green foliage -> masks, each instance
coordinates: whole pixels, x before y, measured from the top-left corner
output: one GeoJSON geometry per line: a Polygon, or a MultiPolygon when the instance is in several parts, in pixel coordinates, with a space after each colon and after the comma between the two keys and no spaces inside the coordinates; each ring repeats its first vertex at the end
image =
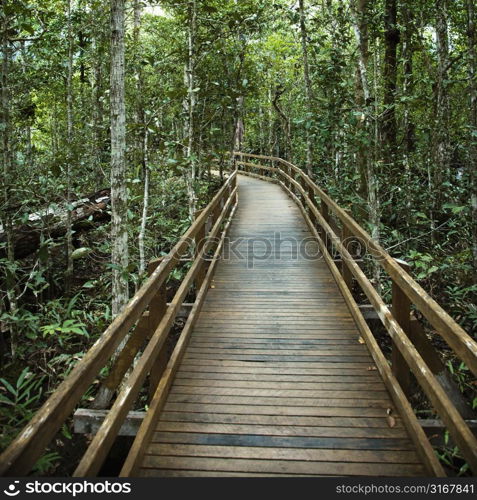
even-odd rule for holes
{"type": "Polygon", "coordinates": [[[45,376],[39,377],[33,374],[28,367],[25,367],[15,382],[11,383],[4,378],[0,378],[0,420],[4,429],[0,439],[0,449],[9,443],[12,438],[12,433],[18,428],[22,426],[29,421],[37,407],[37,403],[42,395],[42,386],[45,376]]]}
{"type": "Polygon", "coordinates": [[[47,475],[50,471],[56,467],[61,458],[58,452],[50,452],[43,454],[33,467],[32,471],[33,475],[37,475],[42,476],[47,475]]]}
{"type": "Polygon", "coordinates": [[[78,322],[74,320],[65,320],[61,325],[57,323],[56,324],[46,325],[40,328],[43,334],[43,337],[51,336],[55,336],[62,347],[65,342],[69,341],[73,335],[82,335],[88,337],[88,333],[85,329],[85,324],[78,322]]]}

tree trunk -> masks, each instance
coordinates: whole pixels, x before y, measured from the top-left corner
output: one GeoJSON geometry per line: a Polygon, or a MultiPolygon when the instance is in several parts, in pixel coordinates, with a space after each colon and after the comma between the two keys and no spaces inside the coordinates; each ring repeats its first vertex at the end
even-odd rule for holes
{"type": "Polygon", "coordinates": [[[400,38],[400,34],[397,25],[397,0],[385,0],[385,48],[383,77],[384,83],[384,109],[382,121],[382,138],[384,143],[383,154],[383,158],[385,163],[391,166],[391,170],[397,170],[395,165],[397,148],[397,129],[395,107],[395,97],[397,85],[397,48],[400,38]]]}
{"type": "Polygon", "coordinates": [[[448,87],[449,51],[448,22],[448,4],[447,0],[435,0],[437,20],[436,29],[438,62],[436,108],[436,114],[434,156],[435,168],[433,183],[434,197],[435,202],[434,207],[435,213],[440,210],[442,202],[442,191],[441,187],[444,181],[448,178],[450,162],[449,125],[450,105],[448,87]]]}
{"type": "Polygon", "coordinates": [[[135,60],[136,104],[135,112],[136,116],[136,123],[141,125],[138,129],[136,136],[136,157],[141,165],[143,182],[143,204],[140,227],[138,237],[139,259],[139,274],[143,275],[146,269],[145,242],[149,200],[149,193],[150,173],[148,163],[148,124],[145,117],[144,102],[142,97],[144,84],[143,79],[142,65],[139,57],[142,7],[141,0],[134,0],[134,17],[133,40],[135,60]]]}
{"type": "Polygon", "coordinates": [[[189,216],[192,221],[195,217],[197,198],[195,191],[196,168],[195,133],[195,112],[196,100],[195,83],[196,49],[197,13],[197,9],[196,0],[189,0],[188,5],[188,55],[185,73],[185,81],[187,88],[187,99],[186,103],[187,121],[187,142],[186,155],[188,163],[186,174],[186,183],[189,202],[189,216]]]}
{"type": "Polygon", "coordinates": [[[302,49],[303,67],[306,99],[309,117],[306,121],[306,167],[308,175],[312,176],[313,172],[313,140],[312,135],[314,119],[314,101],[312,85],[309,72],[308,49],[308,39],[306,23],[306,15],[305,11],[304,0],[299,0],[300,24],[301,43],[302,49]]]}
{"type": "MultiPolygon", "coordinates": [[[[15,259],[22,259],[37,251],[40,246],[42,237],[55,238],[64,238],[67,232],[67,207],[61,207],[53,213],[52,207],[47,206],[35,213],[28,223],[17,225],[11,228],[10,234],[0,231],[0,246],[10,240],[15,259]]],[[[94,223],[109,219],[107,209],[110,203],[110,190],[103,189],[83,199],[71,202],[71,226],[74,232],[90,227],[86,220],[91,218],[94,223]]],[[[8,254],[0,247],[0,258],[4,258],[8,254]]]]}
{"type": "MultiPolygon", "coordinates": [[[[371,106],[372,102],[367,71],[367,65],[369,52],[367,30],[367,0],[358,0],[355,2],[351,0],[353,29],[359,49],[358,64],[359,81],[364,102],[363,112],[360,127],[362,127],[364,134],[368,139],[367,152],[362,143],[360,147],[361,153],[362,169],[364,166],[369,218],[372,227],[371,235],[378,243],[380,236],[380,216],[378,186],[378,179],[375,168],[376,152],[376,137],[373,138],[370,121],[370,114],[373,110],[371,106]],[[373,148],[374,154],[368,150],[373,143],[373,148]]],[[[379,264],[373,262],[373,274],[376,288],[380,289],[380,269],[379,264]]],[[[375,61],[375,68],[378,66],[375,61]]]]}
{"type": "MultiPolygon", "coordinates": [[[[403,104],[404,109],[403,116],[403,132],[404,150],[403,155],[404,177],[404,185],[405,207],[406,211],[410,210],[412,202],[412,190],[410,187],[411,175],[410,156],[414,153],[416,145],[415,126],[411,114],[412,107],[410,103],[414,88],[413,65],[414,43],[413,39],[415,27],[414,14],[413,9],[409,7],[408,3],[404,0],[401,7],[402,11],[403,27],[402,59],[403,61],[403,86],[402,93],[406,100],[403,104]]],[[[405,223],[410,235],[410,224],[409,217],[405,216],[405,223]]]]}
{"type": "MultiPolygon", "coordinates": [[[[282,129],[284,134],[284,151],[283,155],[286,160],[292,160],[291,156],[292,156],[291,128],[290,121],[285,112],[281,109],[280,104],[280,100],[286,89],[280,85],[275,88],[274,96],[272,102],[273,107],[278,115],[280,119],[282,125],[282,129]]],[[[280,156],[279,152],[276,156],[280,156]]]]}
{"type": "Polygon", "coordinates": [[[268,111],[269,109],[268,116],[268,145],[267,150],[268,150],[267,154],[270,156],[274,156],[274,130],[275,120],[273,110],[273,101],[272,90],[271,85],[268,89],[268,104],[269,102],[268,111]]]}
{"type": "Polygon", "coordinates": [[[469,167],[471,195],[472,225],[472,240],[473,268],[474,282],[477,282],[477,35],[474,0],[467,0],[468,24],[469,67],[470,123],[470,133],[471,131],[469,154],[470,158],[469,167]]]}
{"type": "Polygon", "coordinates": [[[138,237],[139,254],[140,258],[139,267],[139,272],[141,276],[146,271],[146,267],[145,244],[144,244],[146,232],[149,200],[149,194],[150,172],[148,164],[148,137],[147,124],[144,135],[143,156],[143,180],[144,184],[143,197],[143,207],[141,219],[140,231],[138,237]]]}
{"type": "MultiPolygon", "coordinates": [[[[3,208],[4,216],[2,221],[6,235],[6,245],[8,268],[5,265],[5,281],[7,289],[7,295],[8,305],[1,304],[2,309],[8,309],[11,315],[14,316],[18,308],[17,301],[17,285],[15,267],[13,225],[13,193],[12,188],[14,177],[13,155],[11,149],[11,142],[10,138],[11,132],[10,89],[9,75],[11,54],[10,42],[8,35],[10,20],[9,16],[4,14],[3,18],[2,35],[2,58],[1,91],[2,125],[1,131],[2,137],[2,152],[3,174],[2,187],[3,185],[3,208]]],[[[16,355],[18,339],[18,333],[15,323],[12,321],[9,327],[10,331],[10,342],[12,359],[16,359],[16,355]]]]}
{"type": "Polygon", "coordinates": [[[93,146],[92,150],[93,156],[93,163],[96,167],[97,171],[101,171],[106,181],[106,176],[102,169],[104,158],[104,136],[103,129],[104,113],[102,100],[103,64],[103,51],[101,45],[102,41],[102,37],[100,33],[95,33],[93,39],[94,61],[92,95],[93,123],[93,146]]]}
{"type": "Polygon", "coordinates": [[[125,0],[111,0],[111,77],[110,84],[111,114],[111,169],[112,239],[111,263],[113,267],[112,276],[112,312],[114,316],[119,314],[128,301],[129,296],[128,289],[128,281],[126,277],[128,265],[127,197],[127,188],[126,181],[127,173],[125,157],[126,149],[125,122],[125,57],[124,34],[124,20],[125,0]]]}
{"type": "MultiPolygon", "coordinates": [[[[403,2],[402,7],[403,29],[402,60],[403,58],[403,96],[407,98],[411,98],[414,88],[413,65],[414,43],[413,39],[415,28],[415,16],[412,8],[410,8],[407,2],[403,2]]],[[[405,154],[407,157],[415,151],[415,126],[411,117],[411,106],[407,100],[404,106],[404,142],[405,154]]]]}
{"type": "MultiPolygon", "coordinates": [[[[241,151],[244,134],[243,114],[244,98],[242,95],[236,98],[232,115],[233,116],[230,147],[229,166],[229,170],[232,170],[234,163],[234,151],[241,151]]],[[[240,37],[239,35],[237,42],[241,44],[241,49],[238,55],[238,66],[235,77],[237,89],[240,85],[240,82],[242,78],[242,74],[245,57],[245,43],[241,41],[240,37]]]]}
{"type": "Polygon", "coordinates": [[[67,217],[66,224],[67,228],[66,237],[66,255],[67,265],[65,277],[65,283],[66,291],[69,292],[73,275],[73,261],[72,257],[73,249],[72,220],[72,211],[70,207],[72,199],[72,166],[74,162],[75,155],[74,150],[73,123],[73,90],[72,86],[73,70],[73,40],[72,23],[71,0],[68,0],[67,10],[68,26],[67,30],[68,48],[68,56],[66,88],[67,96],[67,146],[68,150],[66,159],[67,163],[66,167],[67,201],[67,217]]]}

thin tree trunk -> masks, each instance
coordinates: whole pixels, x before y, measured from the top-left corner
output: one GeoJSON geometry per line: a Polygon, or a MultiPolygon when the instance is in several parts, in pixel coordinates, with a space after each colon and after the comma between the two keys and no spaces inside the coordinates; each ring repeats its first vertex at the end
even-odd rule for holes
{"type": "Polygon", "coordinates": [[[306,17],[304,0],[299,0],[300,26],[304,78],[306,99],[307,102],[308,112],[311,118],[306,120],[306,167],[308,175],[312,176],[313,172],[313,140],[312,136],[314,119],[314,100],[312,84],[310,77],[308,55],[308,37],[306,23],[306,17]]]}
{"type": "Polygon", "coordinates": [[[449,49],[448,22],[448,4],[447,0],[435,0],[437,18],[436,29],[438,63],[436,109],[436,123],[434,128],[436,136],[435,141],[434,152],[435,170],[433,182],[435,190],[434,203],[435,212],[440,211],[442,200],[442,192],[441,187],[443,183],[448,177],[450,161],[449,126],[450,105],[448,89],[449,49]]]}
{"type": "Polygon", "coordinates": [[[278,115],[280,119],[282,125],[282,129],[284,133],[284,158],[290,160],[291,160],[292,152],[291,129],[290,121],[285,112],[281,109],[280,105],[280,101],[281,97],[285,91],[284,87],[276,86],[275,93],[272,102],[273,107],[278,115]]]}
{"type": "Polygon", "coordinates": [[[124,20],[125,0],[111,0],[111,79],[110,83],[111,115],[111,170],[112,242],[111,261],[113,266],[112,277],[112,314],[116,316],[121,311],[128,301],[129,296],[126,276],[128,265],[127,196],[126,178],[127,174],[125,153],[126,149],[125,122],[125,58],[124,33],[124,20]]]}
{"type": "MultiPolygon", "coordinates": [[[[10,43],[8,35],[10,20],[9,16],[4,14],[3,18],[2,35],[2,67],[1,82],[2,132],[3,194],[4,215],[2,221],[6,235],[8,270],[5,268],[5,281],[7,289],[8,308],[11,315],[14,317],[18,308],[17,299],[17,288],[15,267],[13,229],[12,211],[13,199],[12,188],[14,172],[10,137],[11,133],[10,90],[9,76],[11,53],[10,43]]],[[[10,342],[12,359],[16,358],[18,338],[18,332],[15,324],[12,320],[9,327],[10,329],[10,342]]]]}
{"type": "Polygon", "coordinates": [[[103,64],[103,56],[101,48],[101,38],[100,34],[96,33],[93,39],[93,45],[95,57],[94,59],[93,82],[92,94],[93,122],[93,153],[94,163],[98,169],[104,174],[102,168],[104,151],[103,118],[103,106],[101,97],[103,74],[102,70],[103,64]]]}
{"type": "MultiPolygon", "coordinates": [[[[356,94],[355,99],[357,107],[362,109],[362,115],[357,125],[358,131],[365,129],[368,121],[365,114],[366,108],[369,105],[370,95],[366,68],[369,56],[368,43],[368,31],[365,19],[366,3],[367,0],[351,0],[352,25],[359,51],[359,56],[357,60],[357,66],[355,74],[356,84],[356,94]]],[[[367,154],[367,148],[363,140],[358,140],[358,145],[356,155],[359,174],[360,178],[359,193],[363,199],[367,199],[368,194],[367,183],[367,165],[368,161],[367,154]]],[[[367,214],[361,214],[364,219],[367,214]]],[[[362,135],[361,131],[356,135],[362,135]]]]}
{"type": "Polygon", "coordinates": [[[72,194],[72,166],[75,156],[74,149],[73,126],[73,90],[72,86],[73,70],[73,43],[72,20],[72,0],[68,0],[67,10],[68,26],[67,32],[68,46],[67,85],[66,83],[67,99],[67,145],[68,149],[66,170],[67,198],[67,213],[66,224],[67,228],[66,239],[66,252],[67,265],[65,277],[66,292],[70,291],[73,274],[73,262],[72,255],[73,251],[72,230],[72,212],[71,208],[72,194]]]}
{"type": "MultiPolygon", "coordinates": [[[[33,168],[33,158],[32,141],[31,122],[29,117],[27,123],[25,127],[25,138],[26,146],[25,163],[29,168],[33,168]]],[[[28,63],[26,55],[26,46],[25,41],[21,41],[21,47],[22,73],[25,78],[27,77],[27,73],[28,63]]],[[[26,94],[28,97],[28,103],[31,104],[31,96],[29,90],[26,94]]]]}
{"type": "Polygon", "coordinates": [[[195,80],[196,51],[197,11],[196,0],[189,0],[188,5],[188,56],[185,74],[186,85],[188,91],[186,104],[187,108],[187,134],[188,138],[186,151],[186,155],[188,162],[188,166],[186,174],[186,183],[189,202],[189,216],[192,221],[195,217],[197,198],[195,191],[196,167],[195,134],[195,109],[196,103],[195,80]]]}
{"type": "MultiPolygon", "coordinates": [[[[232,115],[233,116],[231,140],[230,145],[229,170],[233,169],[234,161],[234,151],[241,151],[244,134],[243,112],[244,102],[244,96],[239,96],[235,99],[235,103],[232,115]]],[[[242,43],[238,58],[238,68],[236,74],[236,86],[239,87],[242,76],[243,66],[245,58],[245,45],[238,36],[238,43],[242,43]]]]}
{"type": "Polygon", "coordinates": [[[133,163],[135,168],[138,165],[143,165],[144,125],[143,87],[142,74],[142,62],[140,56],[139,40],[141,28],[142,0],[134,0],[133,9],[133,39],[132,43],[133,47],[133,62],[134,70],[135,92],[134,98],[135,102],[134,110],[134,119],[136,126],[133,135],[133,163]]]}
{"type": "MultiPolygon", "coordinates": [[[[117,316],[128,302],[129,295],[127,275],[129,260],[127,221],[127,187],[126,180],[127,176],[126,159],[126,131],[125,120],[126,116],[125,103],[125,46],[124,41],[125,21],[125,0],[111,0],[111,61],[110,84],[111,136],[111,252],[112,274],[112,316],[117,316]]],[[[107,407],[114,392],[102,384],[92,405],[96,409],[103,409],[107,407]]],[[[127,342],[127,336],[118,346],[112,360],[114,361],[127,342]]]]}
{"type": "MultiPolygon", "coordinates": [[[[414,89],[413,64],[414,44],[413,39],[415,27],[414,14],[413,9],[408,6],[407,2],[403,2],[402,8],[403,26],[404,24],[403,34],[402,57],[404,66],[403,69],[403,95],[407,98],[411,97],[414,89]]],[[[415,126],[411,117],[411,105],[406,101],[404,108],[404,136],[405,154],[408,156],[414,152],[415,148],[415,126]]]]}
{"type": "MultiPolygon", "coordinates": [[[[406,100],[403,104],[404,109],[403,116],[404,144],[403,162],[404,168],[404,184],[405,210],[410,210],[412,202],[412,190],[410,187],[411,173],[410,158],[415,150],[415,126],[411,114],[411,105],[409,100],[412,96],[414,87],[413,66],[414,43],[413,42],[414,28],[415,30],[413,9],[404,1],[401,5],[403,22],[403,39],[402,48],[403,70],[403,86],[402,93],[406,100]]],[[[409,234],[410,228],[409,217],[405,217],[405,223],[409,234]]]]}
{"type": "Polygon", "coordinates": [[[384,87],[384,109],[382,121],[382,138],[384,143],[383,154],[383,158],[385,163],[391,166],[390,171],[394,170],[397,171],[395,163],[397,150],[397,128],[395,108],[395,102],[397,83],[397,49],[400,38],[400,34],[397,25],[397,0],[385,0],[385,48],[383,77],[384,87]]]}
{"type": "MultiPolygon", "coordinates": [[[[378,243],[380,236],[380,216],[378,190],[378,180],[375,169],[377,138],[373,136],[371,129],[369,115],[372,111],[371,106],[372,101],[367,70],[367,64],[369,52],[366,19],[367,0],[357,0],[356,4],[351,0],[352,16],[353,29],[359,49],[358,62],[358,69],[360,80],[362,95],[364,99],[364,105],[362,119],[361,121],[365,136],[369,138],[369,143],[374,145],[374,153],[368,154],[362,152],[362,160],[364,164],[369,217],[372,229],[370,234],[378,243]]],[[[373,261],[373,274],[376,288],[379,290],[380,286],[380,271],[379,264],[373,261]]],[[[375,71],[377,67],[377,62],[375,59],[375,71]]],[[[375,129],[375,135],[379,132],[375,129]]]]}
{"type": "Polygon", "coordinates": [[[244,125],[242,116],[243,112],[244,98],[245,97],[241,96],[237,98],[237,117],[235,122],[234,141],[234,149],[241,152],[244,135],[244,125]]]}
{"type": "MultiPolygon", "coordinates": [[[[380,67],[379,56],[380,52],[379,41],[377,37],[374,53],[374,113],[375,117],[374,122],[374,138],[372,150],[372,159],[368,159],[367,166],[368,199],[369,213],[369,217],[371,225],[371,235],[374,240],[380,242],[380,211],[378,166],[382,156],[381,149],[377,146],[381,143],[380,128],[380,124],[377,118],[379,113],[377,96],[379,92],[378,86],[379,76],[378,68],[380,67]]],[[[377,291],[381,292],[381,266],[373,259],[372,268],[373,266],[373,277],[377,291]]]]}
{"type": "Polygon", "coordinates": [[[268,153],[269,157],[274,155],[274,122],[275,124],[273,109],[273,104],[272,89],[270,86],[268,89],[268,104],[269,102],[268,111],[268,148],[268,153]]]}
{"type": "Polygon", "coordinates": [[[136,136],[136,156],[140,161],[142,169],[143,185],[143,206],[141,218],[140,228],[138,236],[139,258],[139,274],[144,275],[146,268],[145,244],[149,199],[149,193],[150,173],[148,163],[148,125],[145,119],[143,95],[143,73],[141,69],[141,63],[139,59],[139,47],[141,24],[142,4],[140,0],[134,0],[134,18],[133,41],[135,57],[135,67],[136,95],[137,102],[135,111],[137,124],[141,124],[140,131],[136,136]]]}
{"type": "Polygon", "coordinates": [[[471,132],[469,154],[470,158],[469,167],[471,192],[472,226],[472,240],[473,268],[474,282],[477,282],[477,35],[474,0],[467,0],[468,24],[469,67],[470,123],[471,132]]]}
{"type": "Polygon", "coordinates": [[[149,199],[149,194],[150,172],[148,164],[148,136],[147,125],[144,134],[143,157],[143,177],[144,181],[143,202],[143,206],[140,229],[138,237],[139,254],[140,256],[139,271],[140,275],[144,274],[146,268],[145,245],[145,238],[147,222],[149,199]]]}

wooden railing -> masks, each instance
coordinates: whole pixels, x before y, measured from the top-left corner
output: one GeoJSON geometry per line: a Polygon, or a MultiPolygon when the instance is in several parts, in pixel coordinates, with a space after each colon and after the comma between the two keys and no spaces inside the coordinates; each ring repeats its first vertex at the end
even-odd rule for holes
{"type": "Polygon", "coordinates": [[[102,387],[103,392],[113,394],[117,391],[114,403],[88,448],[75,472],[74,476],[91,476],[98,473],[129,411],[135,402],[148,376],[150,394],[154,393],[166,367],[167,360],[166,339],[177,315],[191,287],[196,284],[196,299],[180,337],[179,344],[183,343],[195,321],[213,273],[225,235],[237,203],[236,173],[232,173],[206,208],[197,214],[197,218],[167,256],[150,264],[150,277],[129,302],[121,314],[117,317],[6,450],[0,457],[0,475],[19,476],[27,474],[74,410],[90,386],[99,376],[101,370],[113,359],[111,370],[102,387]],[[169,305],[166,300],[166,282],[171,272],[189,250],[193,250],[192,264],[169,305]],[[211,259],[205,258],[213,252],[215,256],[211,259]],[[141,353],[141,348],[147,340],[147,345],[141,353]]]}
{"type": "Polygon", "coordinates": [[[393,258],[347,213],[341,208],[300,169],[291,163],[276,157],[236,152],[235,159],[238,172],[278,183],[298,205],[312,232],[318,241],[324,258],[328,264],[339,286],[382,377],[421,457],[431,474],[441,476],[444,472],[429,442],[417,420],[406,395],[409,390],[409,373],[413,373],[418,383],[438,414],[472,470],[477,474],[477,440],[429,366],[431,361],[424,349],[429,349],[430,343],[416,322],[411,320],[411,305],[425,317],[433,328],[465,364],[473,374],[477,376],[477,344],[429,295],[409,274],[402,263],[393,258]],[[388,307],[351,254],[349,242],[356,238],[367,250],[369,257],[383,268],[392,280],[393,292],[392,308],[388,307]],[[392,339],[393,351],[391,368],[351,294],[353,279],[359,284],[392,339]],[[341,271],[331,255],[331,246],[338,252],[341,258],[341,271]]]}

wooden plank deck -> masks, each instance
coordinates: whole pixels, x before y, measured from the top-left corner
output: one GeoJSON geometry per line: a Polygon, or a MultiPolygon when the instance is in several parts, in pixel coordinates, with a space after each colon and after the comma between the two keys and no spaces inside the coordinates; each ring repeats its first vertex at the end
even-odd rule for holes
{"type": "Polygon", "coordinates": [[[141,467],[140,474],[144,476],[369,475],[384,476],[423,476],[425,471],[393,405],[365,345],[359,342],[359,333],[329,269],[323,261],[307,258],[299,252],[295,254],[292,239],[301,242],[308,237],[308,253],[316,252],[316,246],[298,209],[277,185],[251,178],[239,176],[239,206],[229,235],[237,244],[234,252],[219,263],[215,277],[141,467]],[[389,426],[388,410],[392,412],[396,425],[389,426]],[[251,265],[253,250],[256,257],[251,265]]]}

